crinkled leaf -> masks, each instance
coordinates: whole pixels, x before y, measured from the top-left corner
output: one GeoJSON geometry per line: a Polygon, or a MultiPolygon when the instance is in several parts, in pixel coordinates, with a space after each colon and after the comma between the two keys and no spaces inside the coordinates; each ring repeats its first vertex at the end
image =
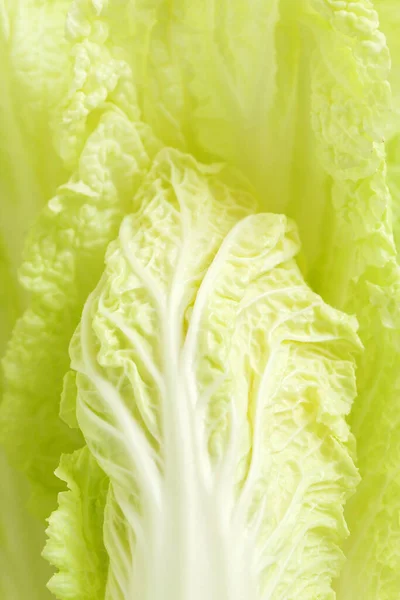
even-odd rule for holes
{"type": "Polygon", "coordinates": [[[104,537],[111,563],[105,598],[229,598],[332,598],[331,582],[343,560],[339,545],[347,531],[343,516],[343,504],[359,479],[353,463],[354,443],[345,419],[355,395],[354,352],[358,345],[354,320],[328,306],[307,287],[293,259],[299,248],[296,227],[283,216],[268,214],[247,215],[252,208],[249,194],[227,184],[226,172],[217,167],[203,167],[187,156],[168,150],[159,155],[135,200],[137,211],[123,220],[118,239],[108,248],[105,273],[84,308],[81,323],[71,343],[72,368],[77,372],[77,418],[91,452],[109,477],[112,491],[107,504],[104,537]]]}
{"type": "Polygon", "coordinates": [[[104,510],[109,484],[108,480],[86,447],[69,455],[63,455],[56,473],[59,478],[67,483],[69,489],[59,494],[58,499],[59,507],[50,517],[47,531],[48,539],[43,555],[57,569],[57,573],[52,577],[48,585],[55,596],[61,600],[98,600],[103,597],[108,567],[108,560],[103,541],[104,510]]]}

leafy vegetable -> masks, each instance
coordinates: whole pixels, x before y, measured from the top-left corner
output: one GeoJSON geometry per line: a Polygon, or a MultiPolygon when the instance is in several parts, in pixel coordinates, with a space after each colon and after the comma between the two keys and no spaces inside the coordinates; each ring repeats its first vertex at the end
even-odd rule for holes
{"type": "Polygon", "coordinates": [[[69,491],[59,493],[59,509],[51,515],[47,532],[49,537],[44,553],[45,558],[57,567],[58,571],[49,581],[49,588],[63,598],[96,599],[101,598],[104,593],[108,561],[102,537],[104,514],[108,484],[106,478],[87,448],[83,448],[70,455],[64,455],[56,472],[57,476],[68,484],[69,491]]]}
{"type": "MultiPolygon", "coordinates": [[[[353,320],[330,308],[305,285],[293,259],[299,247],[295,227],[282,216],[261,214],[245,217],[252,205],[249,195],[224,185],[218,168],[200,167],[190,158],[171,151],[161,153],[135,199],[137,211],[123,221],[118,241],[108,249],[105,274],[85,306],[81,324],[71,342],[71,355],[78,392],[63,402],[76,401],[77,420],[92,453],[111,481],[103,532],[110,561],[106,598],[138,597],[153,599],[164,597],[166,589],[171,598],[198,598],[289,597],[329,596],[331,577],[336,574],[342,556],[337,546],[346,531],[342,505],[358,478],[352,461],[353,443],[345,419],[355,393],[354,364],[350,354],[357,343],[353,320]]],[[[67,597],[61,585],[53,588],[60,598],[67,597]]],[[[82,590],[74,598],[92,597],[82,590]]]]}
{"type": "Polygon", "coordinates": [[[398,430],[399,393],[400,385],[398,362],[400,343],[400,326],[398,308],[400,293],[400,276],[395,240],[398,235],[397,213],[400,207],[396,184],[396,147],[399,129],[398,110],[397,38],[392,34],[397,18],[391,2],[376,2],[384,33],[389,34],[388,39],[392,54],[393,65],[389,79],[393,90],[393,109],[383,122],[383,134],[386,140],[386,153],[382,150],[380,154],[380,166],[371,175],[364,204],[360,205],[359,214],[365,224],[361,232],[363,244],[359,243],[358,262],[364,271],[356,287],[351,287],[346,302],[347,310],[357,311],[365,352],[357,375],[359,395],[352,414],[351,425],[357,438],[359,467],[363,481],[347,510],[347,517],[352,534],[345,547],[347,561],[338,586],[338,597],[348,599],[356,597],[376,598],[390,600],[398,595],[400,580],[400,526],[398,507],[398,498],[400,482],[398,466],[400,457],[398,430]]]}
{"type": "Polygon", "coordinates": [[[123,600],[137,595],[145,600],[215,598],[396,600],[400,586],[400,558],[398,406],[400,333],[398,312],[400,281],[397,251],[399,240],[398,150],[399,132],[398,12],[394,0],[344,2],[337,0],[204,0],[3,0],[0,4],[1,94],[0,105],[0,350],[2,354],[0,439],[8,454],[0,467],[8,491],[3,503],[17,534],[13,541],[7,517],[0,528],[8,577],[0,583],[2,597],[45,599],[46,564],[39,558],[45,531],[24,509],[30,480],[32,510],[49,520],[45,557],[56,569],[48,586],[60,600],[123,600]],[[16,558],[22,531],[27,535],[21,562],[32,564],[26,590],[16,558]]]}

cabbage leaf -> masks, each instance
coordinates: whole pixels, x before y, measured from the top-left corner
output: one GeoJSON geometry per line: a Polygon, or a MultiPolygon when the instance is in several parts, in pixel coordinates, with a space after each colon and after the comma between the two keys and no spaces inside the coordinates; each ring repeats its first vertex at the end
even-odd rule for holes
{"type": "MultiPolygon", "coordinates": [[[[110,480],[103,529],[109,563],[105,598],[221,598],[332,598],[331,579],[336,576],[343,559],[339,546],[347,531],[342,506],[359,479],[354,464],[354,441],[345,419],[356,392],[354,354],[359,346],[355,320],[326,305],[305,283],[294,260],[300,246],[295,225],[279,214],[250,214],[253,201],[249,193],[231,185],[235,177],[218,166],[201,166],[190,157],[170,150],[160,152],[135,199],[136,211],[123,220],[117,240],[108,248],[104,275],[84,306],[81,322],[70,344],[72,373],[67,377],[62,407],[70,415],[75,402],[77,421],[93,456],[110,480]]],[[[55,527],[64,510],[64,500],[51,518],[50,546],[56,536],[66,537],[61,525],[55,527]]],[[[71,597],[53,578],[52,587],[59,599],[93,597],[82,592],[71,597]]],[[[72,568],[68,574],[71,579],[80,569],[72,568]]]]}

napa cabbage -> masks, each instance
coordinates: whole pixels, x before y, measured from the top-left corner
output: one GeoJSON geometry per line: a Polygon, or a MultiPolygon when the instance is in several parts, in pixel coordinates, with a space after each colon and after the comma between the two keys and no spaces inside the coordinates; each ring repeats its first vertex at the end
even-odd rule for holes
{"type": "Polygon", "coordinates": [[[7,600],[102,600],[198,600],[295,600],[397,600],[400,583],[399,372],[400,332],[399,312],[400,276],[397,255],[399,240],[399,13],[394,0],[247,0],[0,0],[1,95],[0,100],[0,349],[2,356],[0,422],[2,497],[0,525],[1,562],[0,593],[7,600]]]}

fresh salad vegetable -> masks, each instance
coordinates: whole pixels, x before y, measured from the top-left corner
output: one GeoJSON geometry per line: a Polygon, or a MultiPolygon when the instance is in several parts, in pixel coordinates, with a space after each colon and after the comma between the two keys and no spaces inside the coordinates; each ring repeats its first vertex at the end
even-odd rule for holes
{"type": "Polygon", "coordinates": [[[0,0],[0,351],[1,355],[0,402],[0,598],[13,600],[398,600],[400,592],[400,272],[397,254],[400,229],[400,6],[389,0],[0,0]]]}

